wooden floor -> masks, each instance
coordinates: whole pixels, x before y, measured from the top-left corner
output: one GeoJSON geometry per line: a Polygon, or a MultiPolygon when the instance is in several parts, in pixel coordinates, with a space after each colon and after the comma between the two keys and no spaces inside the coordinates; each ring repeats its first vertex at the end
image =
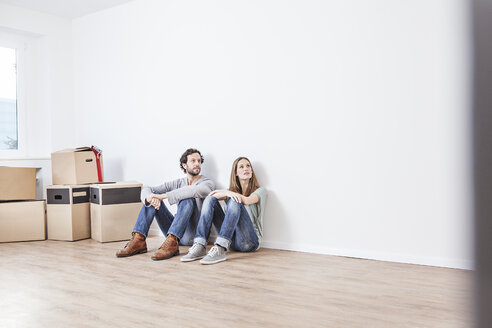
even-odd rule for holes
{"type": "MultiPolygon", "coordinates": [[[[74,242],[44,241],[0,244],[0,327],[169,327],[173,325],[184,327],[387,327],[395,328],[410,327],[473,327],[470,317],[471,284],[472,272],[459,270],[266,249],[250,254],[230,252],[227,261],[211,266],[202,265],[198,262],[181,263],[178,257],[164,261],[151,261],[152,252],[127,258],[116,258],[114,254],[125,242],[101,244],[92,240],[74,242]]],[[[149,251],[157,249],[163,240],[162,236],[148,239],[149,251]]],[[[185,254],[188,247],[181,247],[181,253],[185,254]]]]}

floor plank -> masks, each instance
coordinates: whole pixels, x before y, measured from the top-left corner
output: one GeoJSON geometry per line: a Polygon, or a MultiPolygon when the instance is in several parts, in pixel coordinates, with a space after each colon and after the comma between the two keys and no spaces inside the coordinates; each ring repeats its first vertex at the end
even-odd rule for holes
{"type": "MultiPolygon", "coordinates": [[[[389,327],[471,327],[472,272],[461,270],[386,262],[268,249],[262,249],[254,253],[228,253],[228,261],[206,267],[198,262],[182,263],[178,257],[163,261],[152,261],[150,257],[163,241],[162,237],[148,238],[149,253],[126,258],[116,258],[114,254],[125,242],[102,244],[89,239],[76,242],[44,241],[0,244],[0,327],[127,327],[137,325],[141,327],[159,327],[173,325],[184,327],[389,327]]],[[[180,247],[182,254],[186,253],[188,247],[180,247]]]]}

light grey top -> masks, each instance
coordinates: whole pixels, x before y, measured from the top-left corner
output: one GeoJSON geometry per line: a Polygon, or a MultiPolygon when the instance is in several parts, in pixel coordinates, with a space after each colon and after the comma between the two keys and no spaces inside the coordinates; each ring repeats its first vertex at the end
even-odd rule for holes
{"type": "Polygon", "coordinates": [[[161,194],[166,193],[168,201],[171,205],[179,203],[179,201],[189,198],[195,198],[198,209],[201,211],[203,200],[209,193],[215,189],[215,183],[210,179],[202,175],[198,180],[191,185],[187,185],[187,177],[170,181],[158,186],[151,187],[149,186],[143,186],[141,193],[141,199],[145,206],[150,206],[146,201],[146,197],[153,193],[156,194],[161,194]]]}
{"type": "Polygon", "coordinates": [[[260,243],[262,239],[263,223],[263,219],[264,213],[267,197],[267,190],[263,187],[257,189],[252,193],[257,195],[259,199],[258,203],[248,205],[244,205],[251,219],[257,235],[260,243]]]}

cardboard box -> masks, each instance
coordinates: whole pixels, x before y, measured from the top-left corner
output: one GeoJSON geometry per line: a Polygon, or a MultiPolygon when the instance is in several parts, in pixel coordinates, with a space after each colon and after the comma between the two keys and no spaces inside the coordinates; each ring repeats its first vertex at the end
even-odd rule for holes
{"type": "Polygon", "coordinates": [[[90,187],[87,185],[53,185],[47,187],[47,239],[72,241],[89,238],[91,237],[90,224],[90,187]]]}
{"type": "Polygon", "coordinates": [[[46,239],[45,206],[45,200],[33,200],[31,201],[4,201],[0,202],[0,242],[29,241],[46,239]]]}
{"type": "MultiPolygon", "coordinates": [[[[99,182],[98,177],[97,162],[95,154],[90,147],[82,147],[74,149],[66,149],[51,153],[52,167],[52,181],[53,185],[68,184],[73,185],[89,183],[95,183],[99,182]]],[[[104,180],[103,159],[101,154],[100,158],[101,174],[104,180]]]]}
{"type": "Polygon", "coordinates": [[[36,200],[36,168],[18,167],[0,167],[0,200],[36,200]]]}
{"type": "Polygon", "coordinates": [[[95,184],[91,185],[91,202],[90,206],[91,214],[91,238],[97,241],[104,242],[126,240],[130,239],[132,230],[138,217],[142,204],[140,197],[142,184],[138,182],[118,182],[111,184],[95,184]]]}

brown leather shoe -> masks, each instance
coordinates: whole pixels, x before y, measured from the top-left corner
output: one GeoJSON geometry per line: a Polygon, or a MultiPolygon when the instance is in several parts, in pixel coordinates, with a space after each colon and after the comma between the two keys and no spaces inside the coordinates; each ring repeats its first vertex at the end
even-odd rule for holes
{"type": "Polygon", "coordinates": [[[127,243],[123,249],[119,250],[116,254],[117,257],[126,257],[142,253],[147,253],[146,237],[143,235],[137,232],[133,232],[131,240],[127,243]]]}
{"type": "Polygon", "coordinates": [[[171,258],[171,257],[179,255],[179,250],[178,239],[175,235],[169,234],[164,242],[158,250],[153,254],[152,259],[153,260],[162,260],[171,258]]]}

